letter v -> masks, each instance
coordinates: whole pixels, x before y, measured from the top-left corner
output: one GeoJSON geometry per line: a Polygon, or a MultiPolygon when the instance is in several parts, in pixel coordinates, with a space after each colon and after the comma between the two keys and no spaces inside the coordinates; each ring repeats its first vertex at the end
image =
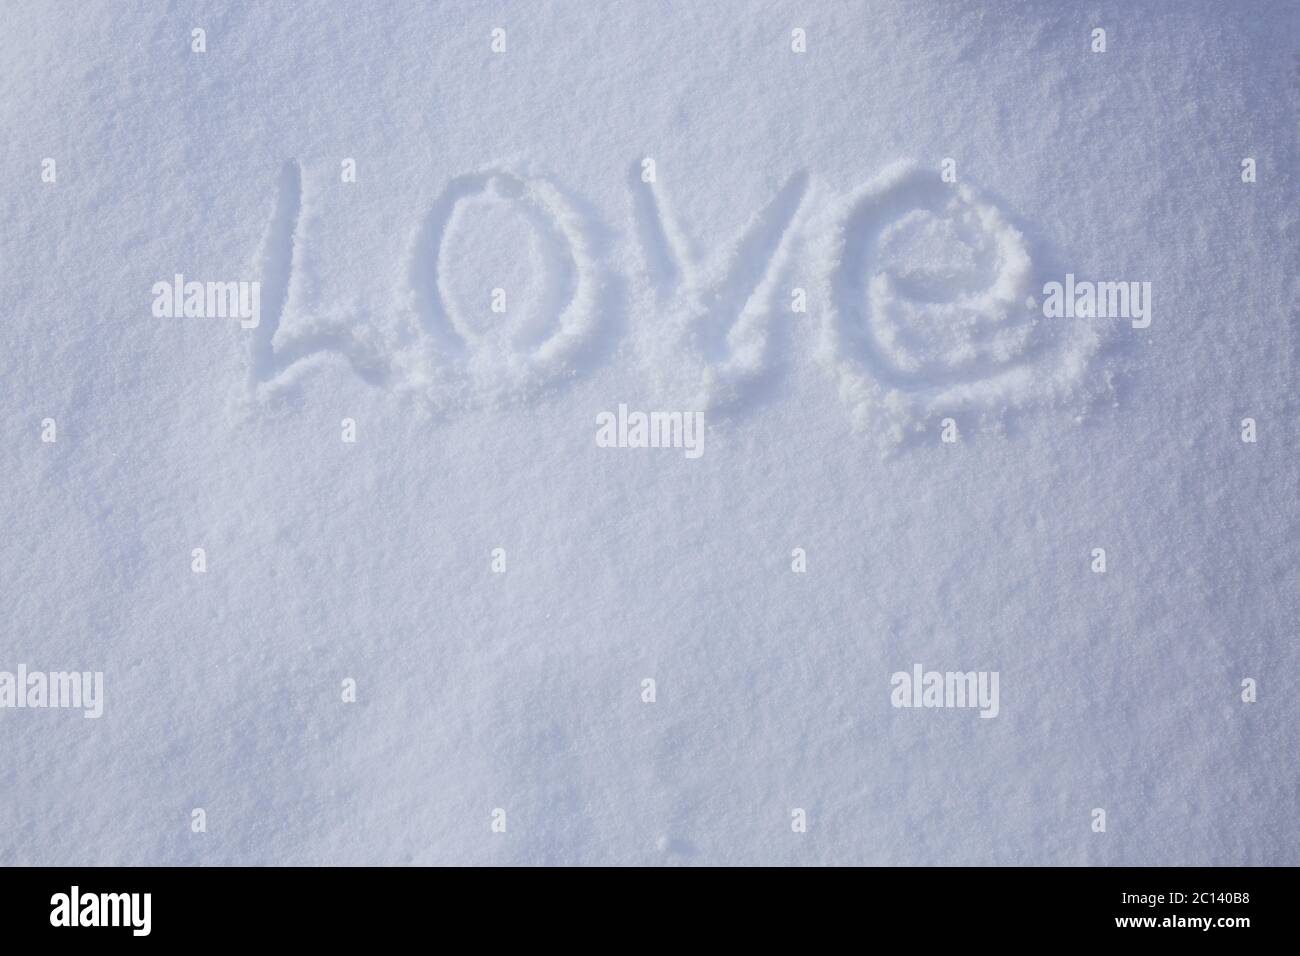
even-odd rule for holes
{"type": "Polygon", "coordinates": [[[704,265],[688,253],[689,242],[665,215],[657,184],[642,182],[639,163],[633,166],[629,179],[638,234],[642,244],[649,277],[661,302],[681,319],[681,333],[701,358],[710,400],[718,405],[736,396],[768,371],[771,359],[770,335],[773,271],[810,183],[806,171],[794,172],[763,211],[749,223],[742,234],[704,265]]]}

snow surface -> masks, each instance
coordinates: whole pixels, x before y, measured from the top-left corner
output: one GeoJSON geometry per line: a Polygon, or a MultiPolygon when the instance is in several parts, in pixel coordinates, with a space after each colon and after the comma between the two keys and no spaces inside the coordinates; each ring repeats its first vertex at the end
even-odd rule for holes
{"type": "Polygon", "coordinates": [[[5,3],[0,34],[0,439],[0,669],[103,671],[105,713],[0,708],[0,864],[473,863],[702,864],[1297,864],[1297,273],[1297,4],[1280,2],[925,3],[5,3]],[[1043,318],[1041,286],[1065,276],[1152,282],[1153,322],[1043,318]],[[1000,713],[891,707],[890,676],[914,666],[1000,672],[1000,713]],[[263,324],[153,316],[151,285],[179,273],[196,280],[262,282],[263,324]],[[705,453],[596,447],[596,414],[628,408],[706,412],[705,453]],[[488,309],[491,288],[509,294],[504,317],[488,309]],[[1257,160],[1258,182],[1241,182],[1242,158],[1257,160]]]}

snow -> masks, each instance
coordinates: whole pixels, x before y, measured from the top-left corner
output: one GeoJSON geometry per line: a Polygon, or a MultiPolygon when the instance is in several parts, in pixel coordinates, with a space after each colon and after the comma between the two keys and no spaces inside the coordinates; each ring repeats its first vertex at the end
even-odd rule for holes
{"type": "Polygon", "coordinates": [[[0,864],[1296,864],[1298,551],[1296,5],[1292,3],[714,3],[249,4],[7,3],[0,42],[0,296],[0,583],[0,670],[103,672],[103,714],[0,707],[0,864]],[[998,714],[891,706],[890,677],[915,667],[999,673],[998,714]],[[150,288],[174,277],[261,283],[261,321],[154,316],[150,288]],[[1152,321],[1044,317],[1042,288],[1065,278],[1152,283],[1152,321]],[[705,450],[596,447],[597,414],[704,411],[705,450]]]}

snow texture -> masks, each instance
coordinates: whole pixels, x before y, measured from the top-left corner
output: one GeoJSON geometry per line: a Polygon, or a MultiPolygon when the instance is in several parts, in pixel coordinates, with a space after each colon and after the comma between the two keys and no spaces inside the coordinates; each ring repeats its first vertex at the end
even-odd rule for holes
{"type": "Polygon", "coordinates": [[[0,706],[0,864],[1297,864],[1297,643],[1300,633],[1297,345],[1299,8],[1291,2],[540,2],[5,3],[0,41],[0,584],[0,670],[103,672],[102,717],[69,708],[0,706]],[[705,413],[704,449],[599,447],[596,416],[619,409],[705,413]],[[895,707],[893,674],[997,671],[998,716],[969,708],[895,707]],[[260,321],[156,315],[154,285],[185,281],[260,283],[260,321]],[[1150,320],[1047,316],[1046,284],[1149,281],[1150,320]]]}

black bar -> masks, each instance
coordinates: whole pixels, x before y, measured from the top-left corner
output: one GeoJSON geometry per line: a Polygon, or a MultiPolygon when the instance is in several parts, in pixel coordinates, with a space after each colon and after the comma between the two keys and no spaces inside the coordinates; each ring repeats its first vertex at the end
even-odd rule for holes
{"type": "Polygon", "coordinates": [[[366,868],[35,868],[1,870],[0,919],[7,941],[144,942],[220,944],[276,939],[335,946],[452,929],[482,933],[485,943],[501,933],[532,929],[538,940],[594,934],[598,925],[664,944],[693,923],[761,941],[774,932],[825,931],[830,926],[884,940],[897,933],[926,941],[987,942],[1099,939],[1182,944],[1198,941],[1229,945],[1283,934],[1292,920],[1293,868],[981,868],[837,869],[791,873],[774,870],[690,870],[673,874],[613,870],[600,873],[366,868]],[[119,926],[52,925],[52,921],[69,922],[74,885],[81,918],[109,921],[117,914],[119,926]],[[148,893],[147,936],[143,916],[148,893]]]}

